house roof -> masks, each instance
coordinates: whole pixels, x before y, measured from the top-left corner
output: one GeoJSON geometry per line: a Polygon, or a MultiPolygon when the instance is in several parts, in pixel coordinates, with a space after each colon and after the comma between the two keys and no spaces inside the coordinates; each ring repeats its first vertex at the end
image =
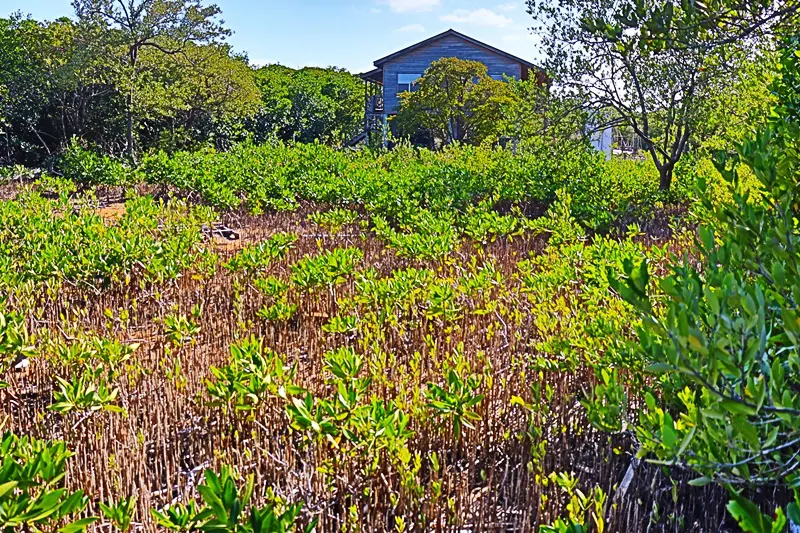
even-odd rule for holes
{"type": "Polygon", "coordinates": [[[382,69],[377,68],[368,72],[360,74],[360,78],[366,81],[370,81],[381,84],[383,80],[382,69]]]}
{"type": "Polygon", "coordinates": [[[374,65],[379,68],[387,62],[404,55],[438,40],[449,36],[453,36],[468,42],[482,48],[510,59],[535,70],[541,70],[538,66],[528,61],[508,53],[465,35],[452,29],[446,31],[415,44],[389,55],[375,61],[374,65]]]}

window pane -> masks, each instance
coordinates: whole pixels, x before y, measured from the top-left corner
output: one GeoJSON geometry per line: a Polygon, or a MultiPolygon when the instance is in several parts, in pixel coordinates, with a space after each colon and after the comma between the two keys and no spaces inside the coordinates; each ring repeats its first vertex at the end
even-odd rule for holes
{"type": "Polygon", "coordinates": [[[402,73],[398,75],[398,85],[404,84],[409,85],[413,84],[417,80],[422,77],[422,74],[406,74],[402,73]]]}

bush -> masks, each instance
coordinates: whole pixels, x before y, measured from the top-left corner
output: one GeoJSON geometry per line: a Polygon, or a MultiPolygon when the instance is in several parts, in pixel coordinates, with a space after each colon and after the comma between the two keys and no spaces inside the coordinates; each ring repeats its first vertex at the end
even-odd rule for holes
{"type": "Polygon", "coordinates": [[[94,152],[81,147],[75,139],[60,159],[58,167],[64,176],[80,184],[89,185],[124,185],[130,182],[133,176],[129,169],[121,162],[107,155],[99,155],[94,152]]]}
{"type": "Polygon", "coordinates": [[[658,191],[658,174],[652,163],[624,160],[605,161],[601,155],[589,150],[570,150],[551,158],[538,152],[513,153],[508,149],[454,145],[437,152],[401,144],[391,152],[342,152],[319,144],[278,144],[241,144],[226,153],[208,149],[192,152],[155,152],[144,156],[134,172],[114,159],[83,150],[74,143],[61,163],[66,176],[82,184],[121,184],[136,180],[175,187],[219,209],[245,208],[254,213],[270,210],[293,210],[302,201],[329,204],[335,207],[362,207],[370,216],[378,216],[394,227],[412,225],[421,210],[430,212],[431,216],[451,218],[458,227],[475,227],[468,219],[499,209],[498,216],[515,209],[517,214],[541,215],[556,198],[556,190],[563,189],[573,197],[572,214],[581,225],[592,232],[607,232],[619,221],[629,222],[648,215],[653,207],[665,202],[686,201],[690,188],[684,184],[706,171],[701,165],[687,166],[670,194],[658,191]]]}

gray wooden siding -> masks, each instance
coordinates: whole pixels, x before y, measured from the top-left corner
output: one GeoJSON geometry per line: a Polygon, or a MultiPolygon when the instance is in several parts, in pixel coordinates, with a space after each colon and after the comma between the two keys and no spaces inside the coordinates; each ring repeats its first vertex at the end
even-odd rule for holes
{"type": "Polygon", "coordinates": [[[396,111],[398,106],[397,89],[398,74],[422,74],[432,62],[445,57],[455,57],[460,59],[480,61],[486,65],[490,76],[506,75],[517,79],[521,78],[522,70],[521,64],[501,55],[490,51],[454,36],[447,36],[416,50],[383,64],[385,109],[390,113],[396,111]]]}

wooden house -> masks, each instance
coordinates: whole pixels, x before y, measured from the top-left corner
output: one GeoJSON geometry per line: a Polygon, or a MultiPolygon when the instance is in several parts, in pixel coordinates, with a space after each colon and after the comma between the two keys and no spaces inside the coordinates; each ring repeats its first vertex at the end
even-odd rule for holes
{"type": "Polygon", "coordinates": [[[532,63],[451,29],[377,60],[374,63],[375,69],[360,75],[365,87],[365,118],[364,131],[352,140],[349,144],[355,144],[368,138],[371,132],[386,132],[387,118],[396,113],[399,105],[398,94],[412,90],[415,82],[422,76],[431,63],[442,58],[453,57],[460,59],[478,61],[486,65],[490,77],[501,81],[506,76],[510,78],[526,80],[532,76],[544,80],[544,73],[532,63]]]}

